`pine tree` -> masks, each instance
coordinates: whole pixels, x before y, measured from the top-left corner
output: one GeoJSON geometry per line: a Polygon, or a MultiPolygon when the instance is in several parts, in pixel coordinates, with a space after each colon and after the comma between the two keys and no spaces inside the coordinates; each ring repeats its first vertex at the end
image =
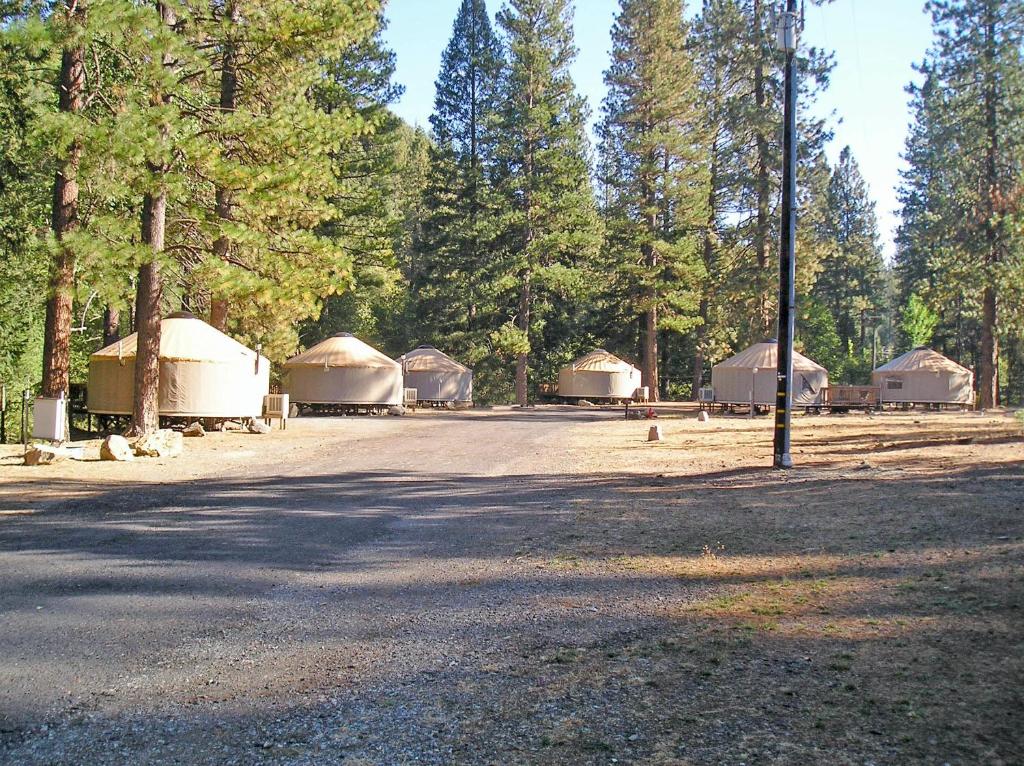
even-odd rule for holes
{"type": "Polygon", "coordinates": [[[737,257],[729,252],[734,245],[729,236],[732,207],[736,194],[740,155],[737,138],[731,128],[736,122],[746,91],[741,69],[737,67],[729,42],[743,37],[747,21],[736,0],[706,0],[692,28],[692,46],[699,69],[699,87],[704,108],[708,169],[707,199],[704,205],[705,219],[701,227],[700,251],[704,269],[698,314],[700,320],[694,331],[691,394],[695,398],[704,382],[706,357],[724,356],[729,344],[722,319],[724,279],[730,269],[725,265],[737,257]]]}
{"type": "MultiPolygon", "coordinates": [[[[220,86],[218,96],[218,107],[227,119],[236,111],[239,93],[239,60],[243,52],[240,38],[241,28],[241,9],[238,0],[225,0],[223,9],[222,22],[224,33],[220,51],[220,86]]],[[[215,214],[228,227],[233,217],[233,191],[225,185],[218,184],[215,190],[215,214]]],[[[228,301],[213,295],[210,302],[210,325],[222,331],[227,330],[228,301]]],[[[213,255],[222,260],[228,260],[231,243],[225,231],[213,242],[213,255]]],[[[229,158],[235,156],[235,149],[228,139],[229,134],[225,133],[222,140],[226,144],[223,148],[224,155],[229,158]]],[[[215,2],[212,11],[214,18],[218,17],[218,9],[215,2]]]]}
{"type": "MultiPolygon", "coordinates": [[[[927,63],[919,67],[924,76],[922,85],[909,87],[913,119],[905,151],[908,168],[903,173],[899,196],[902,207],[902,218],[896,237],[895,271],[898,282],[897,304],[907,306],[915,294],[940,317],[932,342],[945,353],[970,366],[976,366],[980,323],[980,306],[972,286],[976,279],[972,278],[973,263],[959,255],[959,228],[965,211],[958,197],[958,163],[954,153],[956,127],[947,123],[949,92],[930,71],[927,63]]],[[[903,347],[912,347],[912,340],[902,332],[903,347]]]]}
{"type": "MultiPolygon", "coordinates": [[[[50,143],[40,134],[34,115],[55,106],[55,91],[51,83],[31,74],[40,67],[38,57],[32,54],[20,30],[21,18],[0,17],[8,26],[0,36],[0,383],[6,386],[9,409],[17,407],[22,389],[33,387],[38,378],[42,349],[49,266],[49,251],[35,234],[46,229],[54,175],[50,143]]],[[[49,61],[49,49],[37,54],[49,61]]]]}
{"type": "Polygon", "coordinates": [[[848,348],[856,341],[858,351],[864,348],[865,317],[870,313],[882,309],[880,294],[884,264],[879,243],[874,206],[858,166],[848,146],[841,151],[838,165],[832,172],[827,191],[827,237],[834,246],[821,265],[822,269],[813,290],[813,295],[831,311],[843,348],[848,348]]]}
{"type": "MultiPolygon", "coordinates": [[[[782,70],[773,43],[769,4],[763,0],[707,0],[694,25],[694,43],[701,74],[700,83],[703,104],[709,116],[711,184],[708,201],[708,222],[701,253],[708,273],[701,313],[706,323],[695,339],[694,381],[702,377],[708,355],[712,360],[776,332],[777,262],[773,245],[778,241],[778,215],[781,175],[782,70]]],[[[821,194],[822,151],[827,135],[823,121],[813,116],[810,106],[827,82],[832,63],[831,56],[818,49],[802,47],[797,59],[800,90],[798,191],[802,221],[807,210],[821,206],[811,195],[821,194]]],[[[803,222],[798,228],[798,291],[806,295],[825,245],[816,231],[810,238],[803,222]]]]}
{"type": "Polygon", "coordinates": [[[156,10],[161,28],[151,27],[155,67],[149,74],[149,105],[156,124],[153,136],[153,149],[144,160],[148,176],[142,201],[140,239],[153,253],[144,257],[138,271],[136,299],[137,352],[135,361],[132,424],[131,432],[135,435],[143,435],[159,428],[159,367],[163,290],[160,258],[165,248],[167,210],[169,191],[165,176],[170,173],[173,155],[170,120],[180,116],[168,113],[174,87],[169,79],[178,77],[175,70],[179,64],[174,52],[175,44],[167,30],[173,30],[177,20],[176,10],[168,1],[157,0],[156,10]]]}
{"type": "Polygon", "coordinates": [[[417,240],[418,264],[412,276],[418,326],[423,327],[421,340],[444,348],[477,367],[478,390],[487,395],[492,377],[489,332],[493,329],[495,309],[489,276],[495,256],[496,219],[498,206],[493,186],[494,156],[494,126],[497,112],[498,84],[503,62],[502,48],[492,28],[484,0],[463,0],[453,26],[452,36],[442,58],[431,121],[434,144],[431,151],[431,168],[424,199],[429,210],[417,240]]]}
{"type": "Polygon", "coordinates": [[[528,403],[530,359],[544,358],[543,323],[586,288],[585,272],[599,245],[601,235],[589,177],[585,131],[585,102],[577,94],[568,68],[576,55],[572,37],[572,11],[568,0],[512,0],[497,17],[506,37],[509,60],[501,85],[501,107],[497,126],[496,179],[506,210],[501,226],[505,250],[497,283],[510,288],[510,320],[491,335],[499,351],[515,357],[515,396],[519,406],[528,403]]]}
{"type": "MultiPolygon", "coordinates": [[[[43,359],[42,395],[54,398],[69,394],[70,346],[74,284],[75,256],[65,237],[79,226],[78,204],[79,200],[78,173],[82,149],[81,135],[74,135],[69,140],[58,163],[54,180],[51,222],[55,243],[46,313],[43,359]]],[[[86,21],[87,0],[67,0],[56,9],[51,24],[60,28],[59,36],[62,43],[60,70],[57,86],[59,110],[74,116],[83,109],[85,85],[85,46],[81,38],[86,21]]]]}
{"type": "Polygon", "coordinates": [[[626,313],[642,319],[641,371],[655,401],[660,395],[658,334],[668,329],[680,334],[698,324],[702,263],[697,252],[699,231],[707,223],[704,209],[709,195],[703,128],[705,121],[698,104],[697,77],[687,49],[682,0],[622,0],[612,33],[611,66],[604,75],[608,89],[600,131],[605,205],[612,258],[623,285],[626,313]]]}
{"type": "Polygon", "coordinates": [[[939,0],[928,3],[937,40],[921,68],[926,81],[920,90],[912,89],[918,121],[907,144],[911,170],[904,179],[904,218],[900,239],[902,273],[934,283],[925,298],[934,308],[954,305],[958,326],[963,315],[978,317],[978,405],[987,408],[999,403],[999,338],[1006,334],[1000,322],[1001,308],[1019,315],[1013,304],[1005,305],[1001,297],[1011,295],[1024,273],[1019,244],[1021,211],[1017,201],[1021,188],[1019,169],[1024,152],[1024,126],[1020,106],[1024,98],[1024,4],[1017,0],[939,0]],[[929,144],[921,139],[939,137],[943,141],[929,144]],[[980,265],[975,262],[979,253],[985,254],[980,265]]]}
{"type": "Polygon", "coordinates": [[[326,299],[352,285],[354,262],[388,259],[388,228],[375,179],[382,152],[373,134],[386,130],[391,121],[384,105],[398,94],[391,82],[394,56],[380,45],[382,22],[378,3],[323,1],[296,4],[287,0],[231,1],[199,26],[195,34],[217,42],[204,47],[217,83],[213,123],[217,152],[204,175],[214,183],[213,193],[200,198],[205,224],[197,234],[198,261],[190,278],[203,301],[209,300],[212,322],[227,327],[242,340],[261,343],[272,359],[290,355],[298,341],[295,325],[318,315],[326,299]]]}

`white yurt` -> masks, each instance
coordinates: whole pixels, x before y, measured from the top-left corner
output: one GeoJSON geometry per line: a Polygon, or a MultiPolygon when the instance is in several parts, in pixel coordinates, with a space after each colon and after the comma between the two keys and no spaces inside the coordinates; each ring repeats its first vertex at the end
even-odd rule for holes
{"type": "Polygon", "coordinates": [[[473,374],[472,370],[430,345],[422,345],[403,355],[397,360],[402,367],[405,387],[416,390],[418,402],[472,403],[472,394],[473,374]]]}
{"type": "Polygon", "coordinates": [[[611,399],[631,399],[641,384],[641,371],[631,364],[602,349],[597,349],[575,360],[571,365],[560,369],[558,381],[558,396],[566,398],[611,399]]]}
{"type": "MultiPolygon", "coordinates": [[[[753,389],[755,404],[762,406],[774,406],[777,399],[777,381],[778,343],[774,338],[755,344],[712,367],[712,385],[716,402],[731,404],[750,404],[753,389]]],[[[822,404],[825,390],[828,386],[828,374],[826,369],[794,350],[793,357],[793,404],[797,406],[814,406],[822,404]]]]}
{"type": "Polygon", "coordinates": [[[401,365],[349,333],[338,333],[286,361],[283,366],[285,371],[282,387],[292,403],[357,405],[379,407],[403,404],[403,378],[401,365]]]}
{"type": "Polygon", "coordinates": [[[879,388],[880,402],[885,403],[910,403],[972,405],[974,400],[973,372],[930,348],[918,347],[875,369],[872,375],[873,385],[879,388]]]}
{"type": "MultiPolygon", "coordinates": [[[[161,321],[159,389],[159,412],[161,416],[228,418],[261,417],[264,397],[269,391],[270,361],[188,312],[178,312],[161,321]]],[[[87,397],[87,408],[92,414],[129,415],[132,411],[135,362],[138,338],[136,332],[90,355],[87,397]]]]}

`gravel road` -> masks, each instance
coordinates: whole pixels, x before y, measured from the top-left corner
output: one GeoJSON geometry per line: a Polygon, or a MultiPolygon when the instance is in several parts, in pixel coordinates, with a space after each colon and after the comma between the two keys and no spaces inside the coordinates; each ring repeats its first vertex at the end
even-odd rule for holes
{"type": "MultiPolygon", "coordinates": [[[[601,605],[566,609],[566,598],[589,603],[592,586],[517,561],[520,546],[562,523],[573,502],[595,490],[586,474],[575,474],[570,433],[619,415],[602,411],[442,413],[401,418],[293,420],[292,428],[310,431],[310,449],[275,465],[272,439],[263,454],[211,480],[115,487],[86,499],[51,503],[29,515],[5,519],[0,544],[0,758],[9,763],[409,763],[481,762],[529,748],[529,735],[506,725],[512,720],[529,729],[529,721],[505,710],[538,682],[516,676],[516,658],[580,643],[583,633],[637,630],[636,620],[623,618],[642,587],[626,578],[603,591],[601,605]]],[[[594,704],[614,706],[614,693],[594,704]]]]}

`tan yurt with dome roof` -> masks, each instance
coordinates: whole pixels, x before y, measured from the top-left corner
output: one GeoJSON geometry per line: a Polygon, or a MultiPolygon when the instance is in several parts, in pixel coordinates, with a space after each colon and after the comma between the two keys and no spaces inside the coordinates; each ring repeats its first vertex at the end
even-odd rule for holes
{"type": "Polygon", "coordinates": [[[872,375],[873,385],[879,388],[879,395],[881,403],[918,404],[944,404],[968,406],[974,403],[973,372],[928,347],[918,347],[875,369],[872,375]]]}
{"type": "MultiPolygon", "coordinates": [[[[769,339],[748,348],[712,367],[712,386],[715,402],[726,404],[750,404],[752,390],[755,404],[759,406],[774,406],[777,398],[777,383],[778,345],[776,339],[769,339]]],[[[793,405],[816,407],[823,403],[824,391],[828,386],[828,374],[826,369],[794,350],[793,355],[793,405]]]]}
{"type": "Polygon", "coordinates": [[[622,400],[631,399],[641,384],[641,371],[634,366],[603,349],[597,349],[577,359],[572,364],[560,369],[558,380],[558,396],[562,398],[579,399],[599,399],[622,400]]]}
{"type": "Polygon", "coordinates": [[[415,389],[417,402],[440,403],[468,404],[472,402],[473,371],[431,345],[422,345],[398,358],[398,363],[402,366],[404,377],[404,386],[408,389],[415,389]]]}
{"type": "Polygon", "coordinates": [[[351,334],[342,332],[328,338],[286,361],[283,366],[286,371],[281,385],[293,403],[313,405],[340,405],[379,408],[403,404],[403,378],[401,365],[351,334]]]}
{"type": "MultiPolygon", "coordinates": [[[[159,367],[159,414],[166,417],[239,418],[256,418],[262,416],[263,398],[269,391],[269,360],[189,313],[180,311],[161,320],[159,367]]],[[[87,395],[87,407],[90,413],[100,415],[131,415],[138,334],[134,333],[103,348],[90,356],[87,395]]]]}

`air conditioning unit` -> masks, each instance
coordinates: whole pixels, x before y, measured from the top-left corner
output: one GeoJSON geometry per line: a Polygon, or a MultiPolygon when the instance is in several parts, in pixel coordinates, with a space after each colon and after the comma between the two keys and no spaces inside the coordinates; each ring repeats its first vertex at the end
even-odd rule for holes
{"type": "Polygon", "coordinates": [[[263,419],[268,422],[275,419],[280,419],[282,429],[287,428],[287,421],[289,414],[289,394],[269,394],[264,396],[263,405],[263,419]]]}
{"type": "Polygon", "coordinates": [[[715,400],[715,395],[713,387],[700,387],[698,393],[698,401],[702,403],[713,403],[715,400]]]}
{"type": "Polygon", "coordinates": [[[415,407],[418,401],[418,389],[414,388],[404,388],[404,396],[403,400],[406,407],[415,407]]]}

